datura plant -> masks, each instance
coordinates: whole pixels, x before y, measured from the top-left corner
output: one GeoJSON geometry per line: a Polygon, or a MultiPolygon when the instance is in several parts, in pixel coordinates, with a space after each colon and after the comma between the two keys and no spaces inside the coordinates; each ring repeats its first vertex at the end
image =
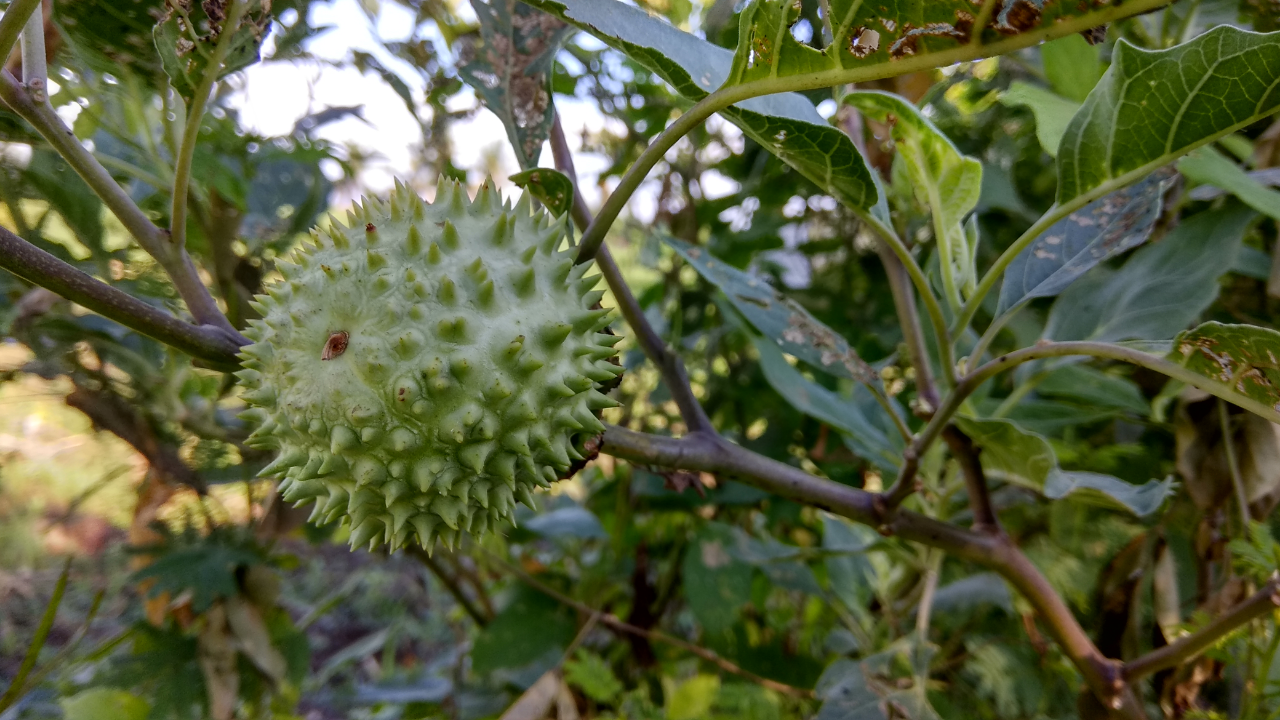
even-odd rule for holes
{"type": "Polygon", "coordinates": [[[342,226],[336,219],[278,268],[284,276],[254,303],[262,318],[250,323],[240,376],[250,408],[245,415],[258,426],[247,444],[280,452],[261,474],[282,477],[281,490],[286,501],[315,502],[312,518],[350,523],[352,547],[385,543],[396,549],[414,538],[430,550],[438,537],[451,546],[463,532],[481,534],[512,514],[516,501],[533,507],[532,489],[554,482],[584,457],[584,441],[604,431],[596,413],[616,404],[599,390],[618,376],[622,367],[611,361],[619,336],[604,333],[610,313],[598,307],[604,292],[566,244],[564,221],[531,209],[527,193],[513,210],[486,182],[473,203],[462,186],[442,180],[434,203],[426,203],[405,186],[398,186],[388,202],[365,199],[342,226]]]}

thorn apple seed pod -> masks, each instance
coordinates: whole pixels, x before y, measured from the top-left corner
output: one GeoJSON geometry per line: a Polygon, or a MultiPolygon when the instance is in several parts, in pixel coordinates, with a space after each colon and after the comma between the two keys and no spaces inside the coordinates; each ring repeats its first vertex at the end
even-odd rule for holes
{"type": "Polygon", "coordinates": [[[591,310],[600,297],[573,266],[574,248],[559,249],[566,219],[553,220],[522,202],[512,211],[487,185],[472,203],[461,186],[442,179],[436,204],[428,204],[399,184],[390,203],[364,200],[346,228],[333,220],[316,245],[306,244],[282,270],[288,277],[255,299],[263,320],[251,322],[242,358],[253,365],[238,373],[249,409],[243,417],[256,424],[255,444],[279,451],[263,474],[282,477],[280,488],[289,501],[316,503],[313,519],[344,518],[353,546],[402,545],[414,538],[430,551],[437,539],[454,544],[462,532],[487,530],[512,513],[515,500],[531,502],[533,488],[565,473],[581,455],[574,446],[600,428],[596,413],[614,403],[599,391],[612,346],[601,345],[599,310],[591,310]]]}

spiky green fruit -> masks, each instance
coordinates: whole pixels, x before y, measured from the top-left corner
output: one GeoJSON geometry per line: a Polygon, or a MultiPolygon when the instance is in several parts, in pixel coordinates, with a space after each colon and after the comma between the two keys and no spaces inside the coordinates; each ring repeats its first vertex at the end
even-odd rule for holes
{"type": "Polygon", "coordinates": [[[574,265],[574,251],[561,248],[565,222],[531,210],[527,196],[512,210],[486,182],[472,203],[463,187],[443,180],[432,205],[399,184],[388,203],[365,199],[345,227],[336,222],[279,267],[284,278],[256,300],[263,319],[250,322],[240,377],[250,409],[245,416],[258,423],[248,445],[280,450],[262,475],[283,477],[280,487],[287,501],[315,503],[312,519],[349,522],[352,546],[403,545],[414,537],[429,550],[438,538],[452,546],[463,532],[480,534],[511,514],[516,502],[532,503],[532,490],[561,477],[580,456],[581,440],[604,430],[596,414],[615,403],[599,391],[600,383],[616,377],[621,367],[610,362],[616,337],[600,333],[608,323],[607,313],[592,307],[598,298],[585,265],[574,265]]]}

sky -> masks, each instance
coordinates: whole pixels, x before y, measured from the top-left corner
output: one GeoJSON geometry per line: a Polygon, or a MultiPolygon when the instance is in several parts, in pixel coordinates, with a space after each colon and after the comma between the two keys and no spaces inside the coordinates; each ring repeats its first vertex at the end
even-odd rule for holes
{"type": "MultiPolygon", "coordinates": [[[[353,66],[338,67],[318,62],[274,62],[255,64],[228,80],[236,90],[230,99],[246,128],[268,136],[288,134],[299,118],[327,107],[364,105],[363,120],[351,117],[326,125],[315,134],[338,145],[354,145],[379,157],[358,177],[358,185],[375,192],[391,188],[395,178],[410,174],[410,147],[422,140],[418,125],[399,96],[376,75],[363,75],[353,66]]],[[[312,41],[307,48],[319,58],[340,62],[353,50],[367,51],[404,79],[420,102],[424,94],[424,80],[414,69],[381,49],[374,32],[385,41],[405,40],[413,30],[413,12],[393,2],[381,2],[375,26],[357,0],[338,0],[313,6],[311,24],[335,27],[312,41]]],[[[519,169],[501,121],[488,110],[481,110],[469,121],[454,124],[452,131],[453,164],[476,171],[471,180],[478,184],[487,157],[497,157],[500,170],[499,185],[515,193],[506,177],[519,169]]],[[[581,152],[582,131],[599,132],[608,121],[590,102],[560,95],[555,98],[588,202],[597,206],[600,199],[595,180],[607,164],[606,157],[581,152]]],[[[652,217],[652,195],[639,194],[632,214],[652,217]]],[[[477,105],[474,95],[468,90],[457,101],[464,107],[477,105]]],[[[545,147],[541,165],[552,166],[550,152],[545,147]]],[[[269,37],[263,55],[269,57],[274,44],[269,37]]],[[[337,205],[345,198],[334,198],[337,205]]]]}

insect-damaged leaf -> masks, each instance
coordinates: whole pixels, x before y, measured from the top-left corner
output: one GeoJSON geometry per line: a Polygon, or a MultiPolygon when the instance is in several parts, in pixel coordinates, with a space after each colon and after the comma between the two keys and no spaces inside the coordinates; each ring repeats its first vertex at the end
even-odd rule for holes
{"type": "Polygon", "coordinates": [[[1021,303],[1035,298],[1056,296],[1086,271],[1111,257],[1145,242],[1160,213],[1162,195],[1173,177],[1172,169],[1164,169],[1151,174],[1141,182],[1113,193],[1094,202],[1054,224],[1013,260],[1006,272],[1000,295],[999,312],[1004,312],[1021,303]]]}
{"type": "MultiPolygon", "coordinates": [[[[830,11],[830,18],[824,18],[824,27],[813,28],[809,19],[802,16],[803,4],[787,0],[755,0],[741,13],[738,44],[730,84],[823,71],[862,71],[911,56],[923,56],[957,49],[969,43],[985,5],[993,9],[983,25],[983,41],[988,43],[1005,37],[1050,27],[1096,10],[1099,3],[1046,2],[1038,0],[986,3],[970,0],[932,0],[925,2],[898,0],[871,3],[860,0],[832,0],[821,5],[830,11]],[[828,33],[835,39],[820,50],[804,37],[828,33]]],[[[955,61],[939,57],[939,65],[955,61]]],[[[846,81],[835,77],[832,84],[846,81]]],[[[898,74],[886,69],[884,75],[898,74]]]]}
{"type": "Polygon", "coordinates": [[[1199,374],[1225,384],[1249,398],[1280,411],[1280,332],[1260,327],[1209,322],[1179,335],[1175,340],[1171,358],[1199,374]]]}
{"type": "Polygon", "coordinates": [[[1057,202],[1063,204],[1093,191],[1119,187],[1209,141],[1275,112],[1280,106],[1280,33],[1257,34],[1221,25],[1192,40],[1167,50],[1151,51],[1139,49],[1122,40],[1115,47],[1111,66],[1072,120],[1059,148],[1057,202]]]}
{"type": "Polygon", "coordinates": [[[718,260],[703,249],[663,235],[663,240],[687,261],[707,280],[721,289],[733,304],[759,332],[775,341],[782,350],[830,374],[863,382],[873,382],[877,379],[874,370],[860,359],[844,338],[814,317],[800,305],[783,296],[764,280],[754,277],[718,260]]]}
{"type": "Polygon", "coordinates": [[[509,179],[516,185],[523,188],[546,207],[554,217],[571,211],[574,200],[574,187],[569,178],[556,170],[544,168],[534,168],[510,176],[509,179]]]}
{"type": "MultiPolygon", "coordinates": [[[[849,137],[827,123],[808,100],[797,93],[782,93],[747,99],[719,112],[801,174],[850,207],[866,209],[875,205],[878,196],[872,177],[849,137]]],[[[697,101],[724,83],[729,76],[733,53],[652,17],[639,9],[614,0],[528,0],[529,4],[553,14],[586,31],[661,77],[685,98],[697,101]]]]}
{"type": "Polygon", "coordinates": [[[468,60],[459,67],[460,74],[476,91],[489,109],[503,121],[522,170],[536,167],[543,143],[548,137],[554,114],[550,82],[553,60],[569,27],[561,20],[515,0],[471,0],[480,23],[481,44],[467,48],[468,60]]]}
{"type": "Polygon", "coordinates": [[[213,71],[218,79],[259,61],[259,49],[270,27],[269,3],[264,7],[263,2],[251,0],[232,33],[226,53],[218,68],[210,68],[216,47],[226,31],[227,12],[230,4],[229,0],[213,0],[197,3],[186,0],[166,0],[164,14],[154,28],[153,35],[163,68],[175,90],[189,103],[207,74],[213,71]]]}

